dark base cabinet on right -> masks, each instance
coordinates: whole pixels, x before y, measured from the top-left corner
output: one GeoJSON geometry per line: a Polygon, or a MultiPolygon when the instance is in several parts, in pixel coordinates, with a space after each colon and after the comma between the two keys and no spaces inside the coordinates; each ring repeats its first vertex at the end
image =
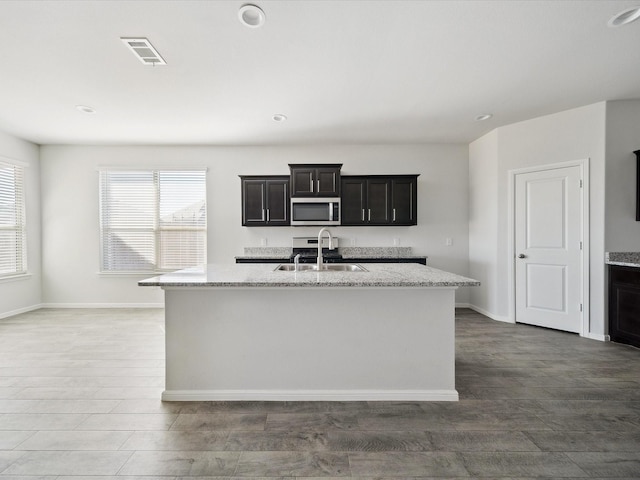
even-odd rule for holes
{"type": "Polygon", "coordinates": [[[613,265],[609,265],[609,334],[612,341],[629,344],[640,348],[640,268],[629,267],[613,265]]]}

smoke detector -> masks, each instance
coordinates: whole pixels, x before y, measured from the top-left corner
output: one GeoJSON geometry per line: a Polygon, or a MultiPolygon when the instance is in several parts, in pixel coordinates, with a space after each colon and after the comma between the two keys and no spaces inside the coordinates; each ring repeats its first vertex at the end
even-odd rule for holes
{"type": "Polygon", "coordinates": [[[125,37],[121,38],[123,42],[143,64],[155,66],[156,65],[166,65],[165,61],[149,41],[147,38],[136,38],[125,37]]]}
{"type": "Polygon", "coordinates": [[[245,4],[239,9],[238,16],[241,23],[246,26],[250,28],[257,28],[261,27],[264,23],[266,18],[264,11],[259,7],[255,5],[251,4],[245,4]]]}

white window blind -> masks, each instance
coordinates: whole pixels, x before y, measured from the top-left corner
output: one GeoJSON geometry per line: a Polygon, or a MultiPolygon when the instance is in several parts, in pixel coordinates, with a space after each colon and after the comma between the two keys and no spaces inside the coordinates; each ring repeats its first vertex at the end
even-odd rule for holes
{"type": "Polygon", "coordinates": [[[24,197],[24,167],[0,162],[0,278],[27,273],[26,254],[26,227],[24,197]]]}
{"type": "Polygon", "coordinates": [[[100,211],[102,252],[102,272],[149,272],[174,270],[206,263],[206,174],[205,170],[189,171],[124,171],[102,170],[100,174],[100,211]]]}

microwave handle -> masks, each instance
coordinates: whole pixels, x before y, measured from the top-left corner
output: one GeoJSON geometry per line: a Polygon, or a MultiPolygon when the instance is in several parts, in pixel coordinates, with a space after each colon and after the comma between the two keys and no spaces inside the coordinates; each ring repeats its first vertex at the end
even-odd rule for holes
{"type": "Polygon", "coordinates": [[[333,221],[334,220],[333,211],[333,202],[329,202],[329,221],[333,221]]]}

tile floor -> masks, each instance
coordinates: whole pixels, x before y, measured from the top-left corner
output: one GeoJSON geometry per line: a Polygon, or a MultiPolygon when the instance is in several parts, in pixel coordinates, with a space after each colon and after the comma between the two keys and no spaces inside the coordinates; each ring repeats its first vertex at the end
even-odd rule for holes
{"type": "Polygon", "coordinates": [[[71,480],[90,477],[94,480],[116,478],[246,477],[473,478],[640,478],[640,350],[628,346],[583,339],[575,335],[526,326],[497,323],[469,310],[457,310],[457,385],[460,402],[391,403],[383,402],[311,402],[289,403],[234,402],[163,403],[158,400],[163,389],[163,312],[159,310],[42,310],[0,320],[0,480],[27,478],[71,480]]]}

